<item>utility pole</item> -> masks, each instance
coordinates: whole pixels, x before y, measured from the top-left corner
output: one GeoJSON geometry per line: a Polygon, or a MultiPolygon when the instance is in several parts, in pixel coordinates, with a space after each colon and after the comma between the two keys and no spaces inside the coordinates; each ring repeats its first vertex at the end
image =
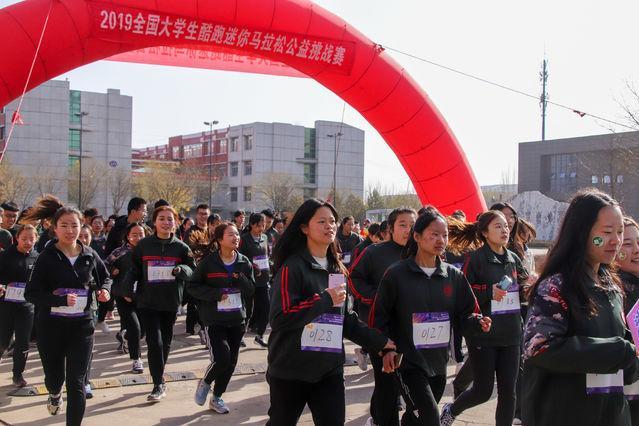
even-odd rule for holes
{"type": "Polygon", "coordinates": [[[209,164],[209,204],[209,208],[213,207],[212,206],[212,165],[213,159],[212,155],[213,139],[213,126],[220,123],[216,120],[208,122],[204,121],[204,125],[209,126],[209,131],[210,133],[208,150],[209,164]]]}
{"type": "Polygon", "coordinates": [[[547,61],[544,57],[542,64],[542,70],[540,73],[540,80],[542,83],[542,93],[540,99],[540,104],[542,111],[542,141],[545,141],[546,112],[548,99],[548,95],[546,90],[548,78],[547,61]]]}
{"type": "Polygon", "coordinates": [[[338,138],[344,135],[340,132],[336,132],[338,133],[325,135],[330,138],[334,138],[334,158],[333,171],[332,194],[333,199],[332,202],[334,206],[336,202],[336,168],[338,152],[338,138]]]}
{"type": "Polygon", "coordinates": [[[79,150],[79,175],[78,180],[79,178],[78,186],[79,190],[78,191],[78,208],[83,211],[82,202],[82,167],[83,145],[83,118],[89,114],[86,112],[77,112],[73,114],[80,119],[80,127],[79,150]]]}

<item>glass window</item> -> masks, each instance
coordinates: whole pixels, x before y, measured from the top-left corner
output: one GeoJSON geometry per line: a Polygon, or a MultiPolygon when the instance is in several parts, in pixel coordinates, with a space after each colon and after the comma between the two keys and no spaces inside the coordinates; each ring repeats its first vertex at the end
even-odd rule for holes
{"type": "Polygon", "coordinates": [[[237,202],[238,196],[238,188],[236,187],[231,187],[230,190],[230,201],[233,202],[237,202]]]}
{"type": "Polygon", "coordinates": [[[69,169],[71,169],[76,166],[79,162],[79,156],[68,155],[68,165],[69,169]]]}
{"type": "Polygon", "coordinates": [[[244,175],[247,176],[252,175],[252,161],[244,161],[244,175]]]}
{"type": "Polygon", "coordinates": [[[304,183],[307,184],[315,184],[316,182],[316,164],[304,164],[304,183]]]}
{"type": "Polygon", "coordinates": [[[311,198],[315,198],[316,196],[316,189],[312,188],[304,188],[303,192],[303,196],[305,200],[311,198]]]}
{"type": "Polygon", "coordinates": [[[599,182],[599,177],[595,175],[592,175],[591,178],[591,183],[594,184],[598,184],[599,182]]]}
{"type": "Polygon", "coordinates": [[[618,175],[617,174],[616,181],[618,184],[622,184],[624,180],[623,175],[618,175]]]}
{"type": "Polygon", "coordinates": [[[179,146],[176,146],[172,147],[172,158],[173,160],[177,160],[180,159],[180,148],[179,146]]]}
{"type": "Polygon", "coordinates": [[[238,150],[238,137],[231,137],[230,140],[230,145],[229,150],[232,152],[237,152],[238,150]]]}
{"type": "Polygon", "coordinates": [[[80,124],[81,117],[75,114],[80,114],[81,110],[81,91],[71,90],[70,93],[69,105],[70,123],[73,124],[80,124]]]}
{"type": "Polygon", "coordinates": [[[252,187],[248,186],[246,187],[244,187],[244,196],[243,198],[245,202],[250,202],[252,197],[252,187]]]}
{"type": "Polygon", "coordinates": [[[69,142],[68,149],[70,150],[74,150],[79,151],[80,149],[80,130],[73,129],[69,129],[69,142]]]}
{"type": "Polygon", "coordinates": [[[312,159],[316,158],[316,133],[315,129],[311,129],[305,128],[304,154],[304,158],[308,159],[312,159]]]}
{"type": "Polygon", "coordinates": [[[575,154],[559,154],[557,155],[544,156],[542,159],[543,171],[543,184],[542,186],[544,190],[553,193],[570,193],[576,191],[577,187],[577,159],[575,154]]]}
{"type": "Polygon", "coordinates": [[[611,182],[611,177],[608,175],[604,175],[603,179],[603,183],[606,184],[610,184],[611,182]]]}
{"type": "Polygon", "coordinates": [[[197,143],[199,144],[195,144],[187,145],[183,147],[184,151],[184,159],[187,159],[198,158],[202,157],[202,144],[197,143]]]}
{"type": "Polygon", "coordinates": [[[226,153],[227,147],[227,139],[221,139],[219,142],[219,148],[218,152],[221,153],[226,153]]]}
{"type": "Polygon", "coordinates": [[[243,136],[244,140],[244,150],[250,150],[252,149],[253,141],[253,135],[245,135],[243,136]]]}
{"type": "Polygon", "coordinates": [[[229,174],[231,177],[235,177],[238,176],[238,162],[233,162],[229,163],[230,170],[229,174]]]}

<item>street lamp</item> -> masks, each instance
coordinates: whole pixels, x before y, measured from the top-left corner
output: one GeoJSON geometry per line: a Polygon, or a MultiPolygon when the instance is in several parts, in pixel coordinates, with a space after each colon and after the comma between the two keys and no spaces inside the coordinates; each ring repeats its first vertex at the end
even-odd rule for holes
{"type": "Polygon", "coordinates": [[[336,201],[336,169],[338,150],[337,148],[338,144],[338,138],[344,135],[340,132],[338,132],[334,134],[327,134],[326,136],[330,138],[334,138],[335,140],[334,149],[334,153],[333,176],[332,189],[333,199],[332,201],[334,205],[336,201]]]}
{"type": "Polygon", "coordinates": [[[83,145],[83,117],[88,115],[88,112],[75,112],[73,116],[79,117],[80,121],[80,128],[79,151],[79,179],[78,200],[78,208],[82,210],[82,167],[83,145]]]}
{"type": "Polygon", "coordinates": [[[213,162],[212,156],[213,134],[213,126],[220,123],[216,120],[208,122],[209,121],[204,121],[204,125],[209,126],[209,130],[210,134],[209,141],[208,153],[209,159],[209,208],[213,207],[212,206],[212,160],[213,162]]]}

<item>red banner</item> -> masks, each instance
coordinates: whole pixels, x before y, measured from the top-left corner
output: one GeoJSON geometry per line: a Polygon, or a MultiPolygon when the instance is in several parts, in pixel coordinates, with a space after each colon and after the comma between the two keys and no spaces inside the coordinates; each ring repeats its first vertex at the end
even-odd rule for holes
{"type": "Polygon", "coordinates": [[[355,43],[313,36],[247,27],[239,25],[205,21],[166,13],[160,13],[97,2],[89,2],[90,8],[94,19],[92,31],[95,37],[105,40],[131,44],[162,46],[189,45],[200,48],[205,51],[216,51],[220,49],[239,51],[248,55],[268,58],[277,62],[280,58],[293,65],[297,62],[316,65],[325,71],[349,74],[352,66],[355,52],[355,43]]]}

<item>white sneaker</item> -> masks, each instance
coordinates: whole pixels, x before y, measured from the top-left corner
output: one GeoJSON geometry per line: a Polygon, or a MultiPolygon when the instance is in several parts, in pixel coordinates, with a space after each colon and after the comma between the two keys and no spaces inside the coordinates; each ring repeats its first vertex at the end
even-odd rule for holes
{"type": "Polygon", "coordinates": [[[133,361],[132,367],[131,371],[136,374],[140,374],[144,372],[144,370],[143,363],[141,359],[138,359],[133,361]]]}
{"type": "Polygon", "coordinates": [[[522,421],[518,418],[515,417],[513,420],[512,425],[522,425],[522,421]]]}
{"type": "Polygon", "coordinates": [[[96,328],[105,333],[110,333],[110,330],[111,332],[109,325],[105,322],[107,321],[102,321],[97,323],[96,328]]]}
{"type": "Polygon", "coordinates": [[[53,397],[50,393],[48,399],[47,404],[47,408],[50,414],[52,415],[56,415],[60,413],[62,409],[63,399],[60,393],[57,397],[53,397]]]}
{"type": "Polygon", "coordinates": [[[209,403],[209,408],[215,411],[220,414],[228,414],[230,411],[228,407],[222,399],[213,395],[210,400],[209,403]]]}
{"type": "Polygon", "coordinates": [[[368,417],[367,422],[366,420],[365,426],[378,426],[374,422],[372,417],[368,417]]]}
{"type": "Polygon", "coordinates": [[[359,367],[362,371],[367,371],[368,366],[367,355],[361,348],[355,348],[354,352],[356,357],[356,361],[359,367]]]}

